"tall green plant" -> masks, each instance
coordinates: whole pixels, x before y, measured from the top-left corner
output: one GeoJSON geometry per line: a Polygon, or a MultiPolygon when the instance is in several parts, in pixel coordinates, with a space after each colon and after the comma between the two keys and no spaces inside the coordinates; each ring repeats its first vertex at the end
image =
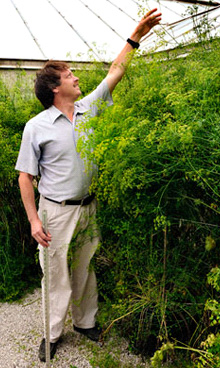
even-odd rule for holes
{"type": "Polygon", "coordinates": [[[196,327],[199,333],[204,304],[209,293],[206,283],[206,275],[219,258],[219,177],[219,84],[219,44],[216,40],[208,52],[198,49],[184,59],[173,59],[163,62],[156,58],[152,62],[143,58],[137,58],[114,93],[115,105],[105,111],[101,117],[88,122],[87,129],[95,128],[90,141],[79,143],[82,149],[99,167],[99,174],[92,186],[99,200],[99,213],[103,236],[103,242],[97,266],[100,277],[99,285],[103,298],[109,303],[108,299],[113,298],[112,312],[115,320],[125,334],[129,336],[132,344],[146,354],[152,342],[152,349],[172,336],[184,341],[199,338],[193,334],[196,327]],[[206,250],[205,246],[208,237],[218,244],[211,253],[206,250]]]}

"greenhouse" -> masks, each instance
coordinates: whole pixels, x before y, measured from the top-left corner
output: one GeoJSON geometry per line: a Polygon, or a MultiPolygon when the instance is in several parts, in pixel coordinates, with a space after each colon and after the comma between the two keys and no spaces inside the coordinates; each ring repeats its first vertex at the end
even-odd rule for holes
{"type": "Polygon", "coordinates": [[[193,30],[200,21],[205,19],[212,24],[213,32],[217,35],[219,28],[220,3],[213,1],[174,1],[164,0],[156,1],[150,0],[146,1],[126,0],[73,0],[54,1],[44,0],[35,1],[21,0],[2,0],[0,6],[1,19],[0,24],[2,37],[0,42],[1,46],[1,59],[34,60],[42,60],[49,59],[79,61],[93,60],[110,62],[116,57],[128,35],[129,30],[134,28],[140,18],[144,13],[146,9],[158,8],[163,14],[161,25],[156,28],[141,42],[141,52],[146,53],[152,50],[157,51],[174,48],[180,44],[195,40],[196,35],[193,30]]]}
{"type": "Polygon", "coordinates": [[[201,0],[1,0],[0,5],[1,48],[0,59],[0,291],[1,331],[0,368],[58,367],[63,368],[220,368],[220,231],[219,226],[220,204],[220,40],[220,2],[201,0]]]}

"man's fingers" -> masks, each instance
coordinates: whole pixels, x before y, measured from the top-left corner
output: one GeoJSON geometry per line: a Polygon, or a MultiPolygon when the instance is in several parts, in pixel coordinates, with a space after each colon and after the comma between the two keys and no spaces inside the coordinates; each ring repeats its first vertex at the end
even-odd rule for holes
{"type": "Polygon", "coordinates": [[[161,17],[161,13],[158,14],[154,16],[151,16],[147,18],[144,20],[145,26],[150,27],[148,28],[153,28],[155,26],[159,24],[162,18],[161,17]]]}
{"type": "Polygon", "coordinates": [[[157,12],[157,8],[155,8],[149,11],[144,15],[143,19],[145,19],[155,12],[156,10],[157,12]]]}
{"type": "Polygon", "coordinates": [[[154,21],[159,22],[161,19],[161,13],[159,13],[153,16],[150,16],[148,20],[152,22],[156,22],[154,21]]]}
{"type": "Polygon", "coordinates": [[[49,247],[50,243],[49,245],[49,241],[52,239],[48,240],[48,237],[43,238],[45,237],[38,237],[38,239],[36,239],[40,245],[41,244],[43,247],[49,247]]]}
{"type": "Polygon", "coordinates": [[[154,21],[156,18],[159,22],[161,19],[161,17],[162,13],[158,13],[153,15],[151,15],[157,11],[157,8],[155,8],[153,9],[146,13],[146,14],[143,18],[143,19],[147,19],[147,21],[154,21]]]}
{"type": "Polygon", "coordinates": [[[48,247],[49,245],[50,240],[51,242],[51,234],[48,232],[49,233],[45,234],[42,228],[40,231],[33,234],[32,235],[38,243],[45,247],[48,247]]]}
{"type": "Polygon", "coordinates": [[[152,24],[153,25],[159,24],[159,23],[161,19],[162,18],[154,18],[154,20],[153,18],[151,22],[152,24]]]}
{"type": "Polygon", "coordinates": [[[146,16],[149,16],[154,13],[159,9],[155,8],[151,10],[146,13],[146,16]]]}
{"type": "Polygon", "coordinates": [[[40,244],[45,247],[48,247],[49,245],[49,243],[47,243],[51,241],[51,236],[48,232],[46,235],[43,231],[43,234],[40,240],[40,244]]]}

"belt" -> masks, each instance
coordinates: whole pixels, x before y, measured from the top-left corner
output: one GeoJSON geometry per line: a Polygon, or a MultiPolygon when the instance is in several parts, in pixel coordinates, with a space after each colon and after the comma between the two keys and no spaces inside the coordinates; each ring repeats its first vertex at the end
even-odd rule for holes
{"type": "Polygon", "coordinates": [[[87,196],[85,197],[80,200],[65,200],[61,202],[51,199],[47,197],[44,197],[45,199],[50,201],[62,205],[60,206],[71,205],[79,205],[84,206],[90,204],[95,197],[95,194],[91,194],[93,195],[87,196]]]}

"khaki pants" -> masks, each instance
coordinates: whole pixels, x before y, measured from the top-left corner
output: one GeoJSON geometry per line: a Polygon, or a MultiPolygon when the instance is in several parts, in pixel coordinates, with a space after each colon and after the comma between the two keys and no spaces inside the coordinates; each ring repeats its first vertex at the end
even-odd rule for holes
{"type": "MultiPolygon", "coordinates": [[[[78,327],[83,328],[92,328],[95,324],[95,318],[98,308],[98,299],[96,277],[90,263],[100,241],[100,234],[95,220],[96,212],[96,199],[86,206],[80,206],[68,205],[63,207],[59,204],[48,201],[41,196],[39,206],[39,215],[42,219],[42,211],[47,209],[48,229],[52,236],[52,240],[49,248],[49,288],[50,310],[50,342],[56,342],[62,334],[65,320],[70,302],[71,304],[73,324],[78,327]]],[[[43,247],[39,244],[40,255],[39,255],[41,267],[43,271],[43,247]]],[[[44,298],[44,284],[42,278],[42,297],[44,298]]]]}

